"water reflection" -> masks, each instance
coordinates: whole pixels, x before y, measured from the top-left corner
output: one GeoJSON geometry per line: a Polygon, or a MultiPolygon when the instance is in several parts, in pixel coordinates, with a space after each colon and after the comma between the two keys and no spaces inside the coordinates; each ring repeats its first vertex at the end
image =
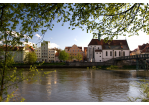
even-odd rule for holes
{"type": "MultiPolygon", "coordinates": [[[[39,81],[23,81],[23,82],[19,84],[19,89],[18,93],[22,95],[26,100],[24,101],[31,102],[96,102],[100,101],[109,102],[121,102],[128,101],[127,97],[131,97],[131,96],[135,97],[140,96],[139,87],[135,87],[131,85],[134,84],[140,79],[147,78],[149,77],[148,72],[138,71],[140,72],[132,71],[115,71],[95,70],[90,70],[74,68],[70,69],[71,68],[65,68],[59,69],[59,68],[55,71],[57,72],[52,72],[43,76],[41,76],[45,73],[43,72],[39,75],[35,77],[39,78],[40,77],[42,81],[38,80],[39,81]]],[[[24,71],[24,75],[29,75],[28,71],[24,71]]],[[[48,69],[47,72],[50,71],[54,71],[55,69],[48,69]]]]}

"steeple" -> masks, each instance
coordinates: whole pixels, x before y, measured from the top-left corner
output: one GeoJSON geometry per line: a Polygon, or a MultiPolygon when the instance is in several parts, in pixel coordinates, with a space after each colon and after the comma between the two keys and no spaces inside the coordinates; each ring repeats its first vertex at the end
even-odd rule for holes
{"type": "Polygon", "coordinates": [[[101,38],[100,40],[101,35],[99,31],[98,35],[98,39],[100,42],[101,38]]]}

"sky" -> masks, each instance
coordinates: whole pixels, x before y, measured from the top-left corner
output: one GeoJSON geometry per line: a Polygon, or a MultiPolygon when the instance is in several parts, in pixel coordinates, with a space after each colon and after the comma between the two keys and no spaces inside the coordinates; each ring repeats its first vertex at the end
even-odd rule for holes
{"type": "MultiPolygon", "coordinates": [[[[48,41],[50,41],[52,48],[55,47],[59,48],[63,50],[66,47],[70,47],[75,44],[78,46],[83,47],[87,47],[90,42],[91,41],[93,37],[92,33],[87,33],[87,31],[86,30],[82,31],[80,28],[76,28],[75,30],[68,29],[69,25],[69,22],[65,23],[64,26],[60,26],[62,25],[62,22],[58,23],[55,21],[54,23],[54,27],[52,31],[50,30],[47,31],[44,36],[43,40],[48,41]]],[[[146,33],[140,32],[139,31],[139,36],[134,36],[128,37],[128,35],[126,36],[120,36],[119,35],[118,40],[124,40],[126,39],[129,46],[130,50],[133,50],[137,48],[139,44],[140,45],[145,44],[145,43],[149,43],[149,35],[144,34],[146,33]]],[[[34,37],[31,39],[29,39],[29,42],[34,43],[35,43],[35,44],[41,41],[41,37],[40,33],[34,33],[34,37]]],[[[37,47],[39,47],[42,45],[38,44],[37,45],[37,47]]],[[[103,39],[103,37],[106,37],[104,36],[100,38],[103,39]]],[[[114,39],[116,39],[115,37],[114,39]]],[[[83,51],[83,48],[82,49],[83,51]]]]}

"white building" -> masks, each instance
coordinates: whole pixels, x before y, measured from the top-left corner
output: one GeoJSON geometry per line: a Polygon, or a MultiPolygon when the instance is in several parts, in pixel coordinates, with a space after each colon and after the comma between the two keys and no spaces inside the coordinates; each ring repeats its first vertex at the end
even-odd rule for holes
{"type": "Polygon", "coordinates": [[[87,56],[88,62],[92,61],[93,62],[103,62],[108,60],[114,58],[122,56],[129,56],[130,54],[129,46],[128,45],[126,40],[114,40],[110,41],[110,39],[106,44],[102,38],[100,41],[100,33],[98,36],[98,39],[92,39],[88,46],[87,52],[87,56]]]}
{"type": "MultiPolygon", "coordinates": [[[[23,62],[28,52],[29,53],[31,51],[35,51],[33,50],[35,49],[31,48],[32,49],[23,47],[17,46],[19,47],[8,47],[8,49],[7,50],[10,55],[12,55],[12,56],[14,60],[14,62],[23,62]]],[[[0,59],[1,57],[4,61],[5,59],[4,55],[5,51],[5,47],[0,47],[3,48],[3,51],[0,51],[0,59]]]]}
{"type": "Polygon", "coordinates": [[[55,61],[55,50],[54,49],[50,49],[50,41],[43,41],[41,44],[41,49],[40,47],[41,51],[41,55],[39,56],[41,56],[40,61],[51,62],[55,61]]]}

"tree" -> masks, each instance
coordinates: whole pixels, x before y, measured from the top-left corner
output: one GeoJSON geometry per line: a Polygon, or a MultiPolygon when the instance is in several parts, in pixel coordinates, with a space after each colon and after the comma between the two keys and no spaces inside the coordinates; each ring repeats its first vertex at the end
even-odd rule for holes
{"type": "Polygon", "coordinates": [[[29,64],[32,64],[36,62],[37,61],[37,57],[35,52],[30,52],[28,53],[27,54],[25,58],[24,61],[25,62],[29,64]]]}
{"type": "Polygon", "coordinates": [[[78,61],[82,60],[83,57],[79,52],[76,56],[76,58],[78,61]]]}
{"type": "Polygon", "coordinates": [[[69,60],[71,60],[72,61],[75,57],[72,52],[69,56],[69,60]]]}
{"type": "Polygon", "coordinates": [[[52,24],[52,21],[55,20],[58,22],[63,21],[62,26],[63,26],[65,22],[70,22],[70,25],[73,31],[75,28],[73,27],[78,27],[82,29],[83,31],[86,27],[87,32],[89,31],[92,33],[94,38],[99,32],[108,37],[105,39],[120,35],[126,35],[126,31],[130,36],[133,35],[138,35],[138,31],[141,30],[148,34],[149,34],[149,26],[148,22],[149,14],[148,10],[149,8],[148,3],[70,3],[66,4],[62,3],[52,3],[54,4],[48,3],[27,3],[21,4],[17,3],[13,3],[5,4],[7,3],[4,3],[0,4],[0,31],[2,32],[7,31],[11,31],[11,30],[15,31],[17,26],[21,23],[20,34],[20,35],[22,39],[24,34],[28,34],[29,37],[33,37],[33,33],[38,31],[39,28],[44,28],[40,31],[44,35],[48,28],[51,31],[54,26],[54,24],[52,24]]]}
{"type": "Polygon", "coordinates": [[[63,60],[64,61],[68,60],[69,56],[69,54],[63,50],[59,53],[58,59],[59,57],[59,60],[63,60]]]}
{"type": "MultiPolygon", "coordinates": [[[[35,32],[41,31],[41,32],[44,37],[45,32],[49,29],[50,31],[54,27],[53,20],[55,20],[58,22],[63,21],[62,26],[63,26],[65,22],[70,22],[70,27],[67,28],[74,30],[76,26],[77,27],[81,28],[83,31],[86,27],[87,32],[93,33],[93,37],[97,36],[99,32],[103,35],[107,35],[108,36],[104,39],[113,39],[114,36],[122,35],[126,35],[127,32],[130,36],[137,34],[135,35],[138,35],[138,31],[141,30],[148,34],[149,34],[149,14],[148,10],[149,8],[148,3],[106,3],[108,4],[102,3],[82,3],[84,4],[78,3],[70,3],[66,4],[62,3],[53,3],[55,4],[47,3],[20,3],[1,3],[0,6],[0,41],[4,40],[3,41],[3,44],[5,44],[5,48],[3,67],[1,70],[0,75],[0,102],[1,100],[2,102],[3,98],[2,96],[4,92],[8,92],[4,85],[6,84],[5,81],[17,81],[17,79],[13,80],[10,76],[7,76],[9,72],[8,72],[10,68],[6,65],[8,65],[7,61],[8,47],[10,45],[14,47],[17,43],[18,45],[22,44],[21,40],[28,42],[28,38],[32,38],[35,32]],[[20,25],[20,29],[18,29],[18,25],[20,25]]],[[[15,78],[16,77],[15,70],[14,73],[13,78],[15,78]]],[[[21,73],[17,75],[22,75],[21,73]]],[[[66,58],[68,57],[63,57],[66,58]]]]}

